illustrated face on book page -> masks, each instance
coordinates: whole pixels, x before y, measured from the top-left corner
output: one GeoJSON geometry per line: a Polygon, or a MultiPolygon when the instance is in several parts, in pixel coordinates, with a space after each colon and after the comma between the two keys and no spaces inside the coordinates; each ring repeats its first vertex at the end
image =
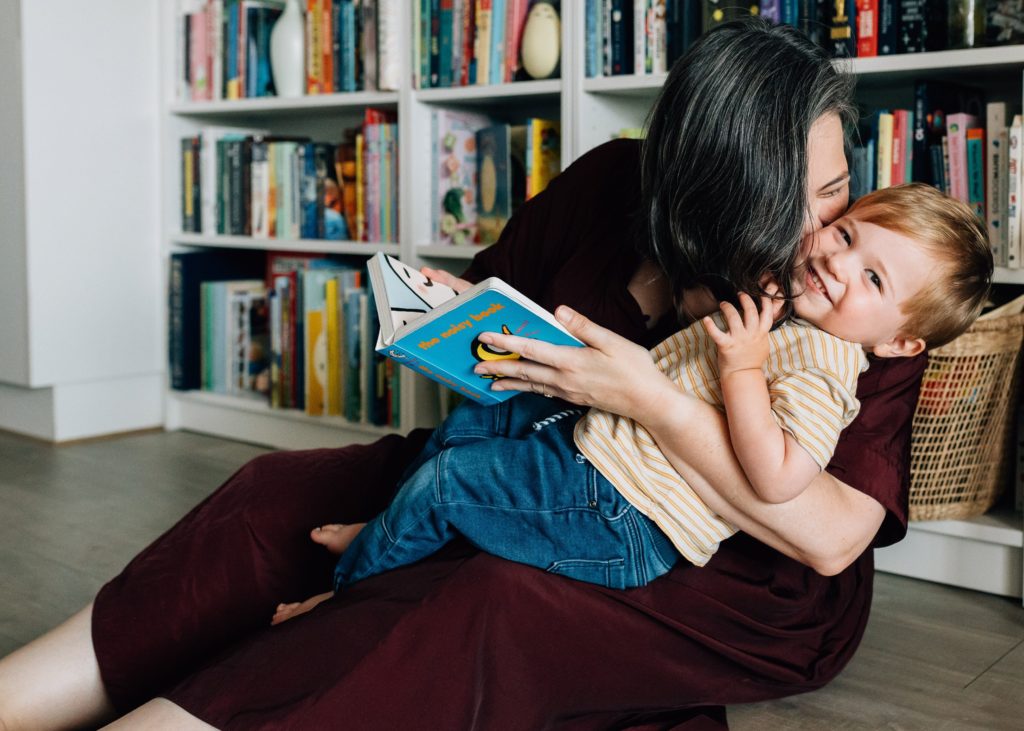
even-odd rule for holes
{"type": "Polygon", "coordinates": [[[456,291],[447,286],[431,280],[418,271],[391,257],[384,257],[390,267],[382,269],[386,279],[386,288],[391,306],[392,321],[396,329],[416,319],[419,315],[423,314],[456,296],[456,291]]]}

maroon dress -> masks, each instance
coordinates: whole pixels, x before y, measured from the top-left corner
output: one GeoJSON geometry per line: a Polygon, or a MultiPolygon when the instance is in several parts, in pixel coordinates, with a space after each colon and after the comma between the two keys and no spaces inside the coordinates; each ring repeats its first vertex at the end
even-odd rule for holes
{"type": "MultiPolygon", "coordinates": [[[[308,539],[308,530],[321,523],[365,521],[387,505],[403,466],[419,451],[427,433],[421,429],[408,437],[389,436],[372,445],[270,454],[254,459],[142,553],[98,593],[94,606],[93,638],[105,685],[120,711],[160,694],[218,728],[499,729],[615,729],[725,728],[724,704],[758,701],[813,690],[830,681],[849,661],[861,638],[870,609],[873,563],[869,550],[838,576],[824,577],[741,533],[726,541],[704,569],[684,563],[644,588],[616,592],[492,557],[458,541],[422,562],[357,583],[300,618],[270,628],[274,605],[329,590],[334,558],[308,539]]],[[[604,145],[577,161],[511,221],[498,244],[476,256],[466,276],[471,280],[497,274],[549,308],[565,303],[636,342],[651,346],[669,333],[667,328],[648,329],[626,286],[640,259],[631,244],[632,218],[638,208],[638,142],[622,141],[604,145]]],[[[829,472],[882,503],[888,513],[875,545],[899,541],[906,528],[909,429],[925,358],[875,362],[859,381],[862,413],[842,435],[829,472]]]]}

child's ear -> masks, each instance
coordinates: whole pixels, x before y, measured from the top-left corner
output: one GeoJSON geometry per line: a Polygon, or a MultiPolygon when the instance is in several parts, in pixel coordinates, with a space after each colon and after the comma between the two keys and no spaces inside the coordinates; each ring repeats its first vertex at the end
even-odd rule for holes
{"type": "Polygon", "coordinates": [[[898,336],[888,341],[872,347],[872,351],[875,356],[884,358],[903,357],[912,357],[924,351],[926,347],[925,342],[919,338],[908,338],[898,336]]]}

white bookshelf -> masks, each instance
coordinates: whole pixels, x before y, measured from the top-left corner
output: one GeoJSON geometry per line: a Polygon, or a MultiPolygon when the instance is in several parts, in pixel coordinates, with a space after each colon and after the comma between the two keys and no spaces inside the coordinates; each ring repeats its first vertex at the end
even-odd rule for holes
{"type": "MultiPolygon", "coordinates": [[[[297,98],[184,103],[174,100],[173,2],[165,2],[162,20],[162,225],[165,274],[168,252],[184,247],[217,247],[339,253],[369,256],[379,251],[400,256],[413,265],[426,264],[459,273],[480,248],[471,246],[442,245],[432,240],[430,205],[430,114],[437,107],[471,108],[507,119],[556,116],[562,120],[562,167],[623,129],[641,127],[666,75],[643,75],[585,78],[582,3],[562,3],[561,77],[557,79],[446,89],[413,89],[411,43],[400,49],[408,83],[397,91],[321,95],[297,98]],[[252,127],[306,134],[316,139],[336,139],[343,128],[357,124],[366,105],[395,109],[399,120],[399,242],[378,244],[305,240],[260,240],[247,237],[183,234],[178,230],[178,139],[206,125],[252,127]]],[[[996,512],[976,519],[913,524],[906,541],[876,553],[879,569],[1019,597],[1024,579],[1024,523],[1019,512],[996,512]]],[[[369,442],[393,430],[272,409],[261,402],[196,392],[167,391],[165,395],[166,425],[282,448],[303,448],[369,442]]],[[[915,78],[949,78],[988,88],[1017,104],[1023,96],[1024,46],[903,55],[835,62],[857,73],[864,100],[876,106],[911,105],[915,78]]],[[[401,431],[436,423],[438,397],[433,385],[403,369],[401,388],[401,431]]],[[[1000,269],[995,276],[998,282],[1024,285],[1024,271],[1000,269]]]]}

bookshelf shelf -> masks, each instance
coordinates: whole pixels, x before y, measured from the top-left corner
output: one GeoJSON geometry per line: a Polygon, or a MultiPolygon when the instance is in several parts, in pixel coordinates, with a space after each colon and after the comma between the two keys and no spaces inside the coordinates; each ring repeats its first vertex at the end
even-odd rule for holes
{"type": "Polygon", "coordinates": [[[997,267],[994,272],[993,281],[1000,284],[1007,284],[1024,285],[1024,269],[1010,269],[1002,267],[997,267]]]}
{"type": "Polygon", "coordinates": [[[947,75],[951,71],[961,71],[972,73],[987,70],[1004,70],[1015,65],[1024,66],[1024,46],[1003,46],[999,47],[938,51],[924,53],[902,54],[836,61],[837,65],[856,74],[863,80],[876,81],[876,77],[885,77],[890,80],[923,75],[947,75]]]}
{"type": "Polygon", "coordinates": [[[465,86],[459,87],[423,89],[413,91],[413,98],[419,102],[439,104],[486,104],[511,100],[518,102],[534,98],[557,98],[562,92],[563,85],[561,79],[548,79],[544,80],[524,81],[497,85],[465,86]]]}
{"type": "Polygon", "coordinates": [[[486,247],[476,246],[460,246],[441,244],[426,245],[416,246],[415,253],[418,257],[426,258],[465,260],[469,260],[486,247]]]}
{"type": "Polygon", "coordinates": [[[400,93],[391,91],[365,91],[356,92],[314,95],[291,98],[270,97],[202,102],[183,102],[170,104],[168,110],[171,114],[192,117],[209,117],[250,116],[256,113],[261,115],[290,114],[313,111],[328,112],[347,109],[356,109],[369,106],[392,108],[397,106],[400,93]]]}
{"type": "Polygon", "coordinates": [[[637,75],[602,76],[598,77],[586,78],[583,83],[583,90],[588,93],[652,98],[662,86],[667,78],[667,74],[644,74],[637,75]]]}
{"type": "Polygon", "coordinates": [[[182,246],[221,248],[234,248],[254,250],[308,252],[363,255],[370,256],[379,252],[396,256],[400,254],[400,245],[396,243],[374,243],[354,241],[333,241],[314,239],[295,239],[261,238],[245,236],[212,235],[177,233],[170,237],[170,243],[182,246]]]}
{"type": "Polygon", "coordinates": [[[199,391],[172,391],[168,398],[168,427],[185,429],[288,449],[299,449],[320,446],[337,446],[347,443],[367,443],[389,434],[400,433],[394,429],[347,421],[341,417],[311,416],[297,410],[287,409],[271,409],[265,401],[199,391]]]}

